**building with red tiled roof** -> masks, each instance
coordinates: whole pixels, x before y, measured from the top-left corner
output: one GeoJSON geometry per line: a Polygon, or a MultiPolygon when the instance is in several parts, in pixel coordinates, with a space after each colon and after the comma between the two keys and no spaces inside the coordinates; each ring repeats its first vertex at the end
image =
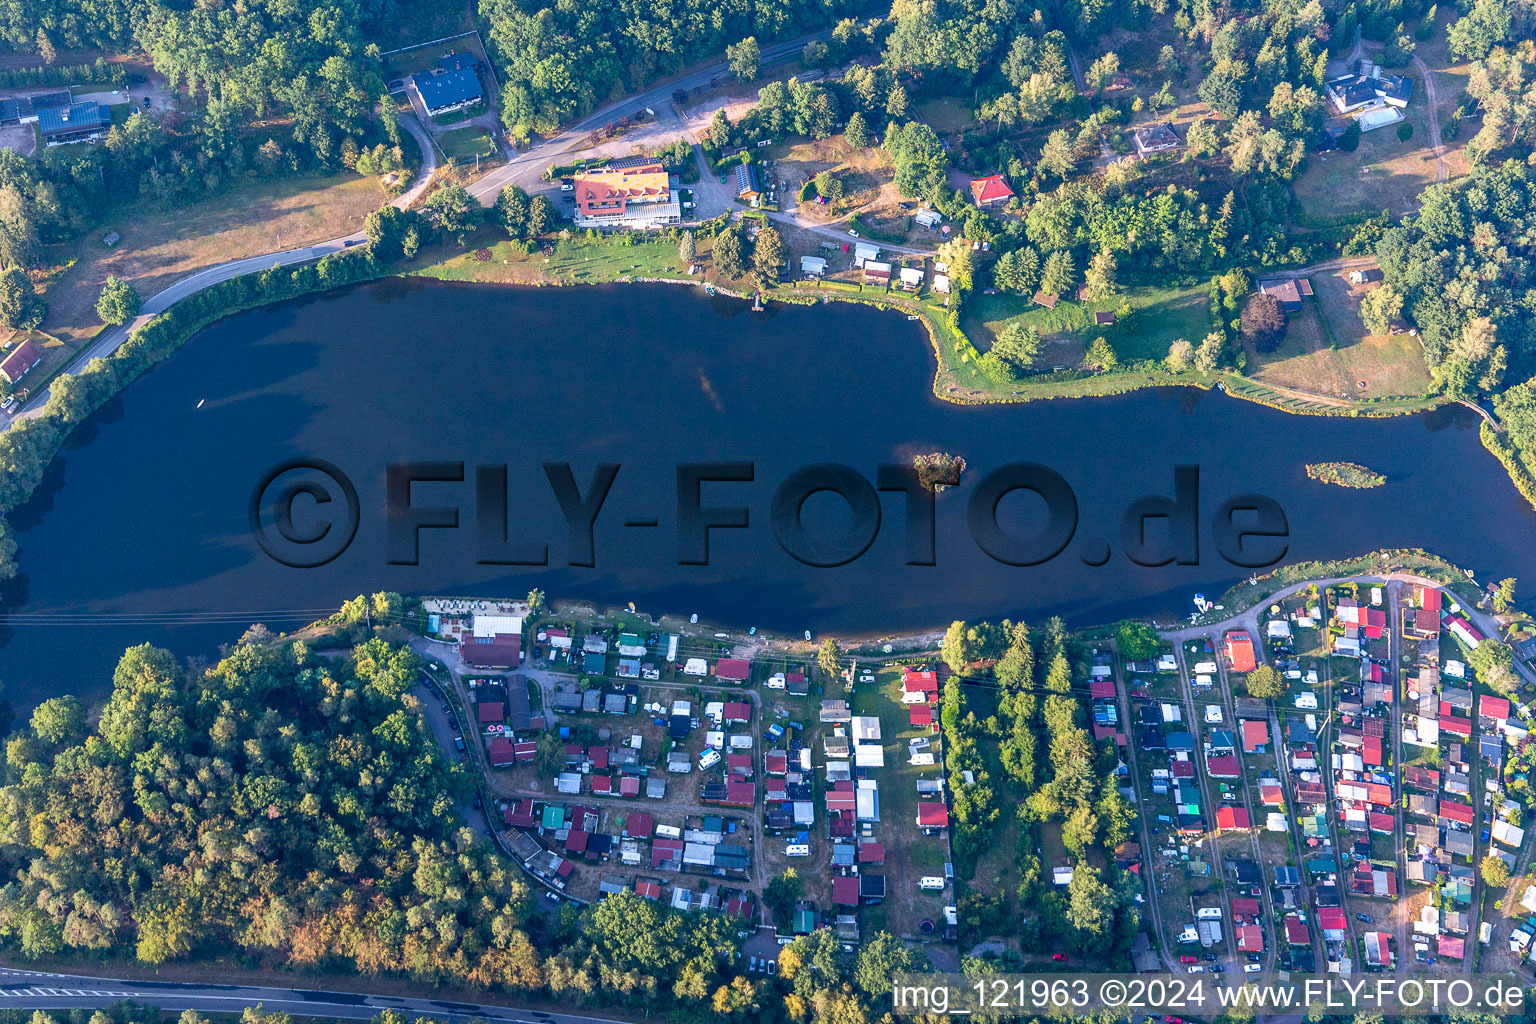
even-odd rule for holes
{"type": "Polygon", "coordinates": [[[993,175],[973,179],[970,185],[973,200],[980,209],[987,209],[1005,205],[1015,194],[1002,175],[993,175]]]}
{"type": "Polygon", "coordinates": [[[1261,781],[1259,785],[1261,801],[1265,806],[1279,806],[1283,804],[1283,789],[1278,781],[1270,780],[1268,781],[1261,781]]]}
{"type": "Polygon", "coordinates": [[[909,710],[909,721],[911,726],[917,728],[932,728],[933,724],[932,706],[925,704],[917,704],[911,706],[909,710]]]}
{"type": "Polygon", "coordinates": [[[0,363],[0,375],[8,383],[17,384],[23,376],[40,362],[42,357],[42,349],[29,339],[20,342],[0,363]]]}
{"type": "Polygon", "coordinates": [[[1511,706],[1508,699],[1484,694],[1478,697],[1478,710],[1480,717],[1500,723],[1504,722],[1510,717],[1511,706]]]}
{"type": "Polygon", "coordinates": [[[579,829],[572,829],[568,832],[565,844],[565,850],[569,853],[585,853],[588,847],[589,833],[579,829]]]}
{"type": "Polygon", "coordinates": [[[487,755],[490,763],[493,767],[502,767],[514,764],[516,760],[516,754],[513,742],[507,737],[498,735],[492,738],[488,745],[487,755]]]}
{"type": "Polygon", "coordinates": [[[1346,917],[1341,907],[1322,907],[1317,909],[1317,916],[1320,927],[1325,931],[1342,931],[1347,928],[1346,917]]]}
{"type": "Polygon", "coordinates": [[[728,723],[739,723],[751,721],[751,706],[748,702],[734,701],[723,703],[722,716],[722,721],[728,723]]]}
{"type": "Polygon", "coordinates": [[[1256,924],[1240,925],[1236,930],[1237,934],[1237,947],[1240,952],[1249,953],[1264,953],[1264,947],[1262,929],[1256,924]]]}
{"type": "Polygon", "coordinates": [[[1467,825],[1471,825],[1474,820],[1474,809],[1469,805],[1442,799],[1438,802],[1438,815],[1445,820],[1467,825]]]}
{"type": "Polygon", "coordinates": [[[1262,720],[1244,720],[1241,725],[1243,748],[1245,753],[1255,753],[1263,751],[1269,743],[1269,736],[1268,723],[1262,720]]]}
{"type": "Polygon", "coordinates": [[[785,751],[779,750],[773,750],[765,753],[765,772],[770,775],[784,775],[787,771],[787,755],[785,751]]]}
{"type": "Polygon", "coordinates": [[[1241,774],[1241,768],[1238,759],[1232,756],[1216,756],[1207,758],[1207,770],[1209,775],[1214,778],[1238,778],[1241,774]]]}
{"type": "Polygon", "coordinates": [[[1293,914],[1286,917],[1284,921],[1287,940],[1290,945],[1297,946],[1311,946],[1310,932],[1306,924],[1300,917],[1293,914]]]}
{"type": "Polygon", "coordinates": [[[488,637],[466,637],[459,647],[459,655],[466,665],[477,668],[512,668],[518,666],[521,640],[520,634],[507,634],[499,633],[488,637]]]}
{"type": "Polygon", "coordinates": [[[1395,830],[1395,819],[1393,815],[1385,812],[1373,811],[1367,814],[1369,830],[1385,834],[1392,834],[1395,830]]]}
{"type": "Polygon", "coordinates": [[[1113,698],[1117,695],[1116,685],[1112,679],[1095,679],[1090,682],[1090,697],[1097,699],[1113,698]]]}
{"type": "Polygon", "coordinates": [[[853,811],[856,807],[856,795],[853,782],[849,780],[834,782],[827,790],[825,796],[826,807],[830,811],[853,811]]]}
{"type": "Polygon", "coordinates": [[[857,859],[859,864],[884,864],[884,847],[882,843],[868,840],[860,843],[857,853],[857,859]]]}
{"type": "Polygon", "coordinates": [[[651,880],[643,880],[637,879],[634,886],[636,894],[649,899],[659,900],[661,893],[661,887],[658,882],[651,880]]]}
{"type": "Polygon", "coordinates": [[[745,682],[750,677],[750,663],[744,659],[722,658],[716,662],[715,676],[719,681],[735,683],[745,682]]]}
{"type": "Polygon", "coordinates": [[[1363,763],[1368,766],[1379,767],[1384,766],[1383,753],[1383,740],[1379,737],[1368,736],[1363,738],[1362,755],[1363,763]]]}
{"type": "Polygon", "coordinates": [[[832,903],[843,906],[859,906],[859,882],[857,878],[849,876],[841,876],[833,878],[832,895],[832,903]]]}
{"type": "Polygon", "coordinates": [[[1192,779],[1196,777],[1196,772],[1194,762],[1187,760],[1175,760],[1170,763],[1170,771],[1174,779],[1192,779]]]}
{"type": "Polygon", "coordinates": [[[621,796],[627,798],[638,797],[640,792],[640,781],[638,777],[630,775],[621,776],[619,790],[621,796]]]}
{"type": "Polygon", "coordinates": [[[597,795],[609,795],[612,791],[612,777],[605,775],[596,775],[591,777],[591,792],[597,795]]]}
{"type": "Polygon", "coordinates": [[[505,717],[505,708],[502,701],[487,701],[477,704],[477,717],[479,722],[483,724],[496,723],[503,721],[505,717]]]}
{"type": "Polygon", "coordinates": [[[678,221],[681,216],[680,204],[670,187],[670,176],[658,161],[620,169],[591,171],[577,176],[574,181],[574,221],[578,227],[649,227],[678,221]]]}
{"type": "Polygon", "coordinates": [[[650,838],[654,830],[654,820],[651,814],[644,812],[634,812],[627,815],[624,822],[624,832],[631,837],[640,838],[650,838]]]}
{"type": "Polygon", "coordinates": [[[1218,829],[1223,831],[1244,829],[1251,828],[1251,823],[1247,808],[1229,806],[1223,806],[1216,809],[1216,824],[1218,829]]]}
{"type": "Polygon", "coordinates": [[[920,828],[947,828],[949,823],[949,814],[946,803],[931,801],[919,801],[916,822],[920,828]]]}
{"type": "Polygon", "coordinates": [[[903,684],[903,703],[909,704],[930,702],[937,696],[938,690],[937,673],[931,670],[920,671],[909,668],[904,671],[903,684]]]}
{"type": "Polygon", "coordinates": [[[1440,956],[1461,959],[1465,959],[1465,938],[1446,935],[1439,935],[1437,945],[1437,952],[1440,956]]]}
{"type": "Polygon", "coordinates": [[[1253,671],[1256,667],[1256,662],[1252,637],[1245,631],[1238,630],[1227,633],[1225,640],[1225,652],[1233,671],[1244,673],[1253,671]]]}
{"type": "Polygon", "coordinates": [[[1231,902],[1231,907],[1234,920],[1240,922],[1257,921],[1261,913],[1261,906],[1257,899],[1250,897],[1232,897],[1231,902]]]}

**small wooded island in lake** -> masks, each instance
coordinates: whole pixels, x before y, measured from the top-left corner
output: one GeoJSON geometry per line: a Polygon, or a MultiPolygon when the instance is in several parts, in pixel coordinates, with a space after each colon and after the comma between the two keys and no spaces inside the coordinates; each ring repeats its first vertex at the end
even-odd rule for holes
{"type": "Polygon", "coordinates": [[[1326,462],[1306,465],[1306,471],[1309,478],[1321,482],[1347,488],[1360,489],[1368,489],[1381,486],[1387,481],[1385,476],[1357,463],[1347,462],[1326,462]]]}
{"type": "Polygon", "coordinates": [[[966,464],[964,457],[942,452],[935,452],[930,454],[914,456],[913,463],[923,487],[936,492],[946,487],[958,485],[966,464]]]}

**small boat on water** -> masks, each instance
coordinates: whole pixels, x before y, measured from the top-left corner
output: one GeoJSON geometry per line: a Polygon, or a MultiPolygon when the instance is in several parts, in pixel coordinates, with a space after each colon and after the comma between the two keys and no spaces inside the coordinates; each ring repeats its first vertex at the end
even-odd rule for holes
{"type": "Polygon", "coordinates": [[[196,409],[201,409],[205,403],[206,399],[201,399],[197,404],[196,409]]]}

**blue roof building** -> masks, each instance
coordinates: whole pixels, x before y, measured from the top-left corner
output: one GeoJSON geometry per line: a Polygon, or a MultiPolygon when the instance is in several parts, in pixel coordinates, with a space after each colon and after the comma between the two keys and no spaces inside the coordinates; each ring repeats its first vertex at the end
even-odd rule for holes
{"type": "Polygon", "coordinates": [[[481,86],[472,64],[445,71],[424,72],[413,75],[411,81],[429,115],[435,116],[459,110],[479,102],[482,97],[481,86]]]}
{"type": "Polygon", "coordinates": [[[56,108],[41,110],[38,115],[39,130],[47,145],[56,145],[93,140],[104,136],[112,124],[110,111],[93,101],[85,101],[56,108]]]}

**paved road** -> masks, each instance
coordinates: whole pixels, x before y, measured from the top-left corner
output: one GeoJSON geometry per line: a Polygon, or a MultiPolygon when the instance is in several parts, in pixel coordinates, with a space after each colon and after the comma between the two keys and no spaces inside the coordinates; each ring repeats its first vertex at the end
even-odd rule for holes
{"type": "Polygon", "coordinates": [[[284,1011],[296,1016],[367,1020],[390,1008],[410,1017],[417,1015],[446,1020],[488,1020],[524,1024],[618,1024],[609,1018],[528,1009],[512,1003],[467,1003],[443,999],[371,995],[346,991],[215,984],[145,981],[92,977],[7,969],[0,971],[0,1008],[11,1010],[101,1008],[129,999],[173,1012],[190,1009],[202,1012],[235,1012],[259,1004],[267,1011],[284,1011]]]}
{"type": "MultiPolygon", "coordinates": [[[[365,241],[364,233],[360,230],[346,236],[294,249],[235,260],[207,268],[182,279],[145,300],[140,313],[134,320],[104,333],[76,357],[67,372],[73,374],[81,373],[92,359],[108,356],[123,344],[131,334],[178,301],[203,289],[243,274],[315,260],[365,241]]],[[[438,152],[427,133],[413,117],[400,118],[400,123],[416,140],[423,154],[423,161],[417,182],[391,204],[404,209],[425,191],[438,164],[438,152]]],[[[30,397],[26,405],[11,414],[0,413],[0,429],[8,428],[13,420],[37,414],[46,402],[49,392],[46,388],[30,397]]]]}
{"type": "MultiPolygon", "coordinates": [[[[643,107],[670,108],[672,92],[706,87],[730,73],[728,65],[722,62],[657,86],[644,93],[608,103],[560,133],[544,139],[468,187],[470,192],[485,205],[491,205],[503,186],[516,182],[531,191],[540,188],[543,171],[564,152],[584,140],[589,132],[628,112],[643,107]]],[[[214,284],[251,272],[311,261],[365,241],[361,230],[349,235],[290,250],[254,256],[210,267],[187,277],[145,300],[140,315],[129,323],[105,333],[76,358],[67,372],[78,375],[91,359],[111,354],[136,330],[177,301],[214,284]]],[[[426,129],[412,116],[399,119],[417,142],[424,156],[418,182],[392,204],[404,208],[416,200],[426,189],[438,164],[438,150],[426,129]]],[[[809,42],[827,38],[831,31],[823,31],[764,48],[760,64],[764,68],[796,58],[809,42]]],[[[8,428],[14,419],[36,414],[47,400],[46,388],[13,413],[0,412],[0,430],[8,428]]],[[[926,251],[901,249],[905,252],[926,251]]]]}

